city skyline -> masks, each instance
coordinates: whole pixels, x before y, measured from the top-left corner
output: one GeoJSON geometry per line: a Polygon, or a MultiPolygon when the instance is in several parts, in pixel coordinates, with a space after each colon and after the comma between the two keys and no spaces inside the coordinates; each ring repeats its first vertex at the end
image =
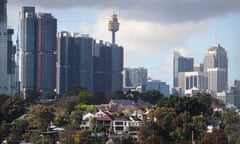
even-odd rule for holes
{"type": "Polygon", "coordinates": [[[117,34],[116,39],[116,43],[124,46],[124,67],[146,67],[149,72],[149,76],[155,79],[159,79],[172,85],[172,54],[174,50],[179,51],[185,56],[190,57],[194,57],[195,63],[203,62],[204,54],[208,48],[216,42],[220,43],[227,50],[229,59],[229,85],[235,79],[240,79],[240,71],[238,67],[237,61],[240,60],[236,53],[240,43],[237,36],[240,31],[238,28],[240,16],[239,12],[240,2],[236,1],[231,3],[223,1],[198,1],[194,2],[188,1],[183,1],[179,2],[175,1],[158,1],[154,0],[146,2],[141,0],[128,2],[124,0],[115,2],[114,8],[111,0],[103,0],[101,3],[88,1],[59,1],[51,0],[50,2],[46,1],[38,1],[28,0],[24,1],[8,0],[8,25],[12,26],[17,30],[18,20],[18,11],[20,11],[22,6],[35,6],[38,11],[52,13],[58,20],[58,31],[67,30],[72,32],[87,33],[98,40],[111,41],[111,35],[107,29],[107,23],[114,10],[118,16],[120,24],[120,30],[117,34]],[[203,7],[198,8],[199,4],[203,7]],[[140,9],[144,6],[143,10],[140,9]]]}

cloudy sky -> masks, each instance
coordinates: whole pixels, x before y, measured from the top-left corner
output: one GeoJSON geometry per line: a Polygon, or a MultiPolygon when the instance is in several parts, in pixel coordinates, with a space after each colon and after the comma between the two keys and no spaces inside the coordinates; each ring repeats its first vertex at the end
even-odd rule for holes
{"type": "Polygon", "coordinates": [[[35,6],[37,12],[45,12],[52,13],[58,20],[58,31],[66,30],[72,32],[78,32],[84,34],[90,34],[90,36],[98,40],[111,41],[111,33],[107,31],[107,23],[114,10],[118,16],[120,24],[120,30],[117,34],[117,44],[124,46],[124,67],[144,67],[148,69],[148,73],[150,78],[161,80],[166,82],[172,86],[172,59],[174,50],[179,51],[183,56],[194,57],[195,63],[202,63],[204,54],[209,47],[215,43],[219,43],[228,51],[229,65],[229,83],[231,84],[234,79],[240,79],[240,27],[240,0],[176,0],[86,0],[8,0],[8,25],[17,29],[19,21],[19,12],[22,6],[35,6]]]}

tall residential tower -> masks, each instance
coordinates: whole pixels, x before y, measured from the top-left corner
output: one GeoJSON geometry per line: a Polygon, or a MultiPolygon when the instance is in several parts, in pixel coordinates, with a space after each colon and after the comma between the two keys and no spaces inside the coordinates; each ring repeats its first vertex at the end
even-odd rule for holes
{"type": "Polygon", "coordinates": [[[70,91],[72,89],[77,87],[86,88],[90,91],[92,92],[93,90],[93,51],[95,44],[95,40],[87,35],[81,35],[77,33],[71,33],[64,31],[58,33],[58,37],[57,42],[58,42],[57,51],[57,78],[56,85],[57,85],[56,89],[58,94],[63,95],[70,91]]]}
{"type": "Polygon", "coordinates": [[[16,92],[16,84],[15,62],[14,55],[16,51],[16,49],[13,45],[12,38],[13,33],[13,29],[8,29],[7,26],[7,0],[0,0],[0,67],[0,93],[8,94],[10,95],[14,95],[16,92]]]}
{"type": "Polygon", "coordinates": [[[22,51],[21,86],[22,91],[30,90],[34,90],[39,91],[43,95],[54,91],[56,87],[56,42],[57,24],[57,20],[51,14],[47,13],[35,13],[35,7],[22,7],[21,24],[21,45],[22,51]]]}

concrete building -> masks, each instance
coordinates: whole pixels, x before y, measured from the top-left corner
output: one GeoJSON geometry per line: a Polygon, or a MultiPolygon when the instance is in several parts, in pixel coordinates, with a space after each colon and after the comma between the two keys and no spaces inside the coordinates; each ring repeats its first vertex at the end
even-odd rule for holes
{"type": "Polygon", "coordinates": [[[232,86],[230,87],[230,91],[235,94],[240,94],[240,80],[234,80],[234,82],[232,86]]]}
{"type": "Polygon", "coordinates": [[[123,78],[122,74],[123,66],[123,47],[117,45],[113,46],[113,44],[109,43],[105,43],[101,40],[96,45],[94,49],[93,56],[94,54],[94,92],[100,92],[111,91],[113,92],[118,91],[122,91],[123,87],[122,81],[123,78]]]}
{"type": "Polygon", "coordinates": [[[228,62],[227,53],[225,49],[219,44],[217,44],[210,47],[205,54],[204,61],[204,72],[208,72],[208,87],[209,91],[213,92],[214,93],[223,91],[228,89],[228,62]]]}
{"type": "Polygon", "coordinates": [[[107,43],[102,42],[104,41],[99,41],[99,43],[97,43],[94,49],[94,54],[93,52],[94,58],[94,86],[93,88],[95,92],[100,92],[111,91],[111,82],[112,70],[111,66],[112,64],[111,57],[111,53],[112,47],[111,49],[111,44],[107,43]]]}
{"type": "Polygon", "coordinates": [[[13,29],[8,29],[7,26],[7,0],[1,0],[0,3],[0,67],[0,93],[4,94],[13,95],[16,93],[17,84],[15,68],[16,69],[14,56],[16,52],[16,47],[13,46],[12,37],[13,33],[13,29]]]}
{"type": "Polygon", "coordinates": [[[95,46],[95,40],[87,35],[81,35],[77,33],[61,32],[58,33],[57,60],[57,79],[56,83],[57,85],[56,89],[58,94],[63,95],[67,92],[76,87],[86,88],[90,91],[93,91],[93,50],[95,46]]]}
{"type": "Polygon", "coordinates": [[[213,95],[218,92],[221,92],[228,89],[226,87],[227,80],[226,73],[226,69],[220,68],[209,68],[207,72],[208,74],[208,89],[213,95]]]}
{"type": "Polygon", "coordinates": [[[86,88],[91,92],[122,91],[122,80],[123,58],[123,47],[117,46],[116,43],[114,48],[111,43],[104,43],[102,40],[98,43],[92,38],[87,35],[81,35],[77,33],[72,33],[64,31],[59,33],[58,34],[57,61],[57,82],[56,80],[57,88],[57,93],[63,95],[70,90],[75,87],[79,87],[86,88]]]}
{"type": "Polygon", "coordinates": [[[217,93],[216,94],[216,98],[222,101],[226,104],[230,104],[236,106],[239,110],[240,108],[240,94],[233,93],[230,91],[225,91],[217,93]]]}
{"type": "Polygon", "coordinates": [[[201,64],[194,64],[194,72],[203,72],[204,70],[202,62],[201,64]]]}
{"type": "Polygon", "coordinates": [[[22,53],[21,60],[22,64],[21,73],[21,90],[25,92],[27,90],[37,90],[43,95],[50,92],[54,91],[56,87],[56,43],[57,23],[57,19],[52,16],[51,14],[47,13],[35,13],[35,7],[23,7],[21,14],[21,43],[22,53]]]}
{"type": "Polygon", "coordinates": [[[208,73],[204,72],[183,72],[179,73],[178,79],[178,83],[179,87],[181,87],[184,93],[187,90],[194,88],[201,90],[205,90],[205,92],[208,88],[208,73]]]}
{"type": "Polygon", "coordinates": [[[173,64],[173,87],[178,87],[178,73],[181,72],[191,72],[195,69],[193,67],[194,63],[194,59],[190,57],[186,57],[180,56],[182,55],[178,52],[174,51],[173,64]]]}
{"type": "Polygon", "coordinates": [[[147,83],[148,74],[147,73],[147,69],[142,67],[138,68],[124,68],[123,73],[123,85],[124,89],[131,88],[135,88],[140,85],[142,85],[146,83],[147,83]]]}

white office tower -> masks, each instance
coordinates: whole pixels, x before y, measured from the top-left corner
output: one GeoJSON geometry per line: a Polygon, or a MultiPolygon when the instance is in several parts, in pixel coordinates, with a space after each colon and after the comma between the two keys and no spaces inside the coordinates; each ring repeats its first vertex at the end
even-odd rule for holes
{"type": "Polygon", "coordinates": [[[186,93],[186,92],[190,90],[190,91],[195,90],[193,91],[204,92],[207,90],[208,86],[208,73],[206,72],[180,72],[178,75],[178,85],[182,88],[182,92],[183,91],[185,95],[186,93]]]}
{"type": "Polygon", "coordinates": [[[208,90],[214,94],[218,92],[223,92],[221,91],[227,90],[228,86],[228,62],[227,53],[225,49],[218,44],[216,44],[209,48],[205,54],[204,61],[204,72],[208,72],[208,90]]]}
{"type": "Polygon", "coordinates": [[[208,88],[211,92],[215,93],[225,91],[223,90],[227,90],[226,85],[227,78],[226,75],[226,69],[220,68],[211,68],[209,69],[208,70],[208,88]]]}

